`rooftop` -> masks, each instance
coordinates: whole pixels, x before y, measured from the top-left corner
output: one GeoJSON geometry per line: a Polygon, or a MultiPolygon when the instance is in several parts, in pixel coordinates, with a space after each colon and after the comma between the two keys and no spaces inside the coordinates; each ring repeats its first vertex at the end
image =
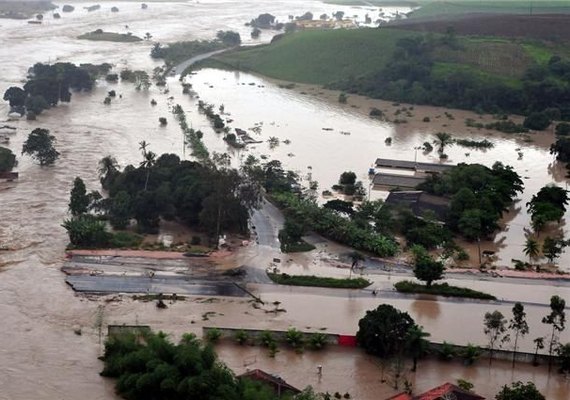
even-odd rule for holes
{"type": "Polygon", "coordinates": [[[419,162],[399,160],[376,158],[376,166],[380,168],[389,168],[409,170],[420,171],[431,173],[440,173],[450,169],[456,165],[449,164],[442,164],[419,162]]]}

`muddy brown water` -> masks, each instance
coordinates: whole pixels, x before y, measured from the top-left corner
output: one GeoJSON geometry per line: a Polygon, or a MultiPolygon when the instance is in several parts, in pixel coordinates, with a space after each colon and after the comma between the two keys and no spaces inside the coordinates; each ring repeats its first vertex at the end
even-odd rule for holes
{"type": "MultiPolygon", "coordinates": [[[[28,132],[37,127],[49,128],[56,138],[61,157],[51,168],[41,168],[26,157],[19,157],[20,181],[0,184],[0,243],[10,250],[0,252],[0,399],[107,399],[114,398],[112,383],[99,377],[100,329],[112,323],[143,323],[168,332],[175,338],[188,331],[199,333],[202,326],[215,323],[226,326],[242,325],[250,328],[325,326],[331,331],[352,333],[365,310],[380,304],[380,299],[322,295],[267,290],[261,294],[269,300],[281,300],[289,312],[278,316],[254,309],[245,299],[194,299],[169,305],[168,310],[157,310],[153,303],[135,302],[117,295],[91,299],[73,294],[60,270],[67,238],[60,224],[66,216],[68,196],[73,178],[81,175],[89,189],[98,189],[97,161],[107,154],[114,155],[122,166],[140,161],[138,142],[145,139],[155,153],[173,152],[187,157],[180,131],[168,107],[180,102],[193,125],[205,131],[205,142],[212,151],[229,151],[196,110],[196,101],[182,95],[177,79],[169,79],[170,94],[165,94],[153,87],[147,92],[136,92],[132,85],[99,83],[91,94],[74,94],[72,102],[47,111],[36,122],[18,121],[8,122],[18,128],[9,145],[17,155],[28,132]],[[107,107],[102,104],[107,91],[113,89],[123,95],[107,107]],[[157,123],[160,116],[167,116],[169,124],[162,129],[157,123]],[[81,336],[72,333],[75,327],[82,327],[81,336]],[[217,312],[204,321],[205,312],[217,312]],[[150,107],[153,97],[159,105],[150,107]]],[[[247,129],[263,121],[260,139],[264,142],[250,148],[250,153],[283,159],[285,166],[306,174],[311,171],[322,190],[330,187],[343,170],[354,170],[364,180],[370,163],[378,156],[413,159],[415,147],[430,137],[432,128],[414,123],[396,126],[363,118],[372,102],[351,96],[348,106],[339,106],[333,93],[308,88],[280,89],[273,81],[246,74],[207,70],[189,78],[202,98],[217,105],[223,103],[235,122],[232,126],[247,129]],[[266,142],[270,135],[292,140],[271,150],[266,142]],[[383,141],[390,135],[394,143],[388,148],[383,141]],[[334,131],[321,130],[330,126],[334,131]]],[[[131,44],[79,41],[77,35],[100,28],[118,32],[130,31],[141,36],[148,31],[159,41],[211,38],[218,29],[236,29],[250,44],[249,31],[243,24],[261,11],[271,12],[281,19],[310,10],[316,15],[343,9],[350,14],[364,15],[368,9],[331,6],[312,1],[202,1],[198,3],[151,3],[145,13],[137,2],[102,2],[102,11],[89,13],[81,9],[85,3],[74,3],[76,11],[56,21],[47,16],[42,25],[29,25],[24,21],[0,20],[0,92],[24,79],[28,67],[37,62],[112,62],[119,70],[125,67],[150,70],[158,65],[147,56],[152,43],[144,42],[131,44]],[[120,9],[119,14],[108,11],[112,5],[120,9]]],[[[449,150],[450,162],[468,161],[489,164],[498,159],[514,166],[525,179],[526,189],[520,200],[522,211],[512,214],[506,231],[499,236],[501,261],[520,258],[523,229],[529,223],[523,204],[546,182],[565,184],[563,172],[553,164],[547,148],[553,136],[543,135],[530,144],[510,136],[492,136],[497,147],[484,153],[454,147],[449,150]],[[517,147],[524,151],[524,160],[517,160],[517,147]]],[[[479,319],[491,305],[394,299],[391,303],[410,312],[435,338],[483,342],[479,319]]],[[[355,374],[344,375],[347,389],[362,384],[361,398],[376,398],[377,388],[373,383],[367,384],[355,374]]],[[[443,380],[436,371],[425,374],[425,386],[435,386],[443,380]]],[[[375,367],[362,361],[358,369],[365,377],[375,375],[375,367]]],[[[528,310],[535,327],[544,307],[528,310]]],[[[427,108],[420,110],[435,117],[443,111],[427,108]]],[[[550,383],[540,376],[534,378],[542,389],[550,383]]],[[[272,250],[251,248],[271,258],[272,250]]],[[[540,298],[543,302],[549,287],[542,286],[540,298]]],[[[432,161],[434,156],[417,155],[419,160],[432,161]]],[[[7,105],[0,104],[0,115],[7,115],[7,105]]],[[[453,110],[457,123],[464,114],[453,110]]],[[[565,399],[564,395],[553,393],[551,399],[565,399]]],[[[508,382],[512,377],[503,377],[496,384],[508,382]]],[[[334,355],[344,363],[352,358],[334,355]]],[[[562,385],[559,377],[554,377],[557,387],[562,385]]],[[[560,264],[567,264],[566,254],[560,264]]]]}

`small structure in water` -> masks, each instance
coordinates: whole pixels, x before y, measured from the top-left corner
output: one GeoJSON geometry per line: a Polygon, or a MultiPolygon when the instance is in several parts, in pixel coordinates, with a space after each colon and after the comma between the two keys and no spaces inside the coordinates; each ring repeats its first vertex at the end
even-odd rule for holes
{"type": "Polygon", "coordinates": [[[464,390],[457,386],[450,383],[446,383],[424,393],[414,396],[405,392],[398,394],[385,400],[441,400],[445,399],[466,400],[485,400],[485,398],[473,392],[464,390]]]}
{"type": "Polygon", "coordinates": [[[276,375],[270,374],[259,369],[255,369],[238,376],[238,378],[245,378],[263,383],[267,385],[272,388],[275,394],[279,397],[286,394],[295,395],[301,393],[301,390],[298,389],[289,384],[284,380],[280,377],[276,375]]]}

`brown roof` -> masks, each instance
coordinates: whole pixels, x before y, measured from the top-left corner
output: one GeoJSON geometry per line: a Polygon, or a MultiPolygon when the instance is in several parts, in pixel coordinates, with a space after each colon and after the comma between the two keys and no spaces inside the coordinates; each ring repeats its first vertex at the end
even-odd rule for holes
{"type": "Polygon", "coordinates": [[[302,391],[298,389],[289,384],[279,376],[268,373],[259,369],[254,369],[238,376],[238,378],[245,378],[265,383],[272,387],[275,393],[279,396],[284,393],[287,392],[294,394],[298,394],[302,391]]]}

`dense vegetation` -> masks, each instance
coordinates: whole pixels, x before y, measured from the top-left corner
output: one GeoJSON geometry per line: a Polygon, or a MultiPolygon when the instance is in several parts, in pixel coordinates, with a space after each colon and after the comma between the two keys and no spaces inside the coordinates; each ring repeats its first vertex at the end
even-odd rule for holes
{"type": "Polygon", "coordinates": [[[487,237],[498,229],[498,222],[504,211],[506,211],[516,197],[523,189],[523,182],[517,173],[509,166],[505,166],[497,161],[491,168],[478,164],[461,164],[439,175],[430,176],[427,181],[417,187],[418,189],[427,191],[429,193],[449,198],[451,202],[447,222],[449,227],[470,240],[487,237]]]}
{"type": "Polygon", "coordinates": [[[52,165],[59,157],[60,153],[54,148],[55,137],[51,135],[49,130],[40,128],[36,128],[29,134],[27,139],[24,143],[22,149],[22,154],[27,154],[39,162],[41,166],[52,165]]]}
{"type": "Polygon", "coordinates": [[[528,211],[531,216],[531,222],[534,230],[538,232],[543,228],[546,223],[551,222],[560,222],[564,215],[569,201],[568,191],[560,187],[553,185],[548,185],[541,188],[539,192],[533,196],[531,200],[527,204],[528,211]]]}
{"type": "Polygon", "coordinates": [[[279,274],[275,273],[268,273],[268,275],[273,282],[283,285],[298,286],[324,287],[335,288],[360,289],[369,286],[371,282],[363,278],[347,279],[349,278],[339,278],[323,277],[304,275],[291,275],[284,273],[279,274]]]}
{"type": "Polygon", "coordinates": [[[10,103],[10,107],[15,111],[22,113],[27,112],[28,118],[32,119],[44,110],[56,105],[60,102],[70,102],[72,95],[71,90],[88,91],[92,89],[94,81],[98,76],[106,74],[112,67],[108,64],[95,65],[89,64],[83,64],[79,66],[69,63],[57,63],[49,65],[37,63],[29,70],[28,80],[23,87],[10,87],[4,94],[3,98],[10,103]]]}
{"type": "MultiPolygon", "coordinates": [[[[237,378],[229,368],[219,361],[211,345],[204,345],[191,334],[185,334],[177,345],[170,342],[164,333],[153,334],[149,332],[138,335],[128,334],[110,337],[105,344],[104,367],[101,376],[116,378],[116,392],[127,400],[146,400],[165,399],[180,400],[191,399],[214,400],[270,400],[277,399],[277,395],[269,388],[253,381],[237,378]]],[[[283,394],[280,399],[293,399],[289,394],[283,394]]],[[[317,397],[305,397],[303,399],[311,400],[317,397]]]]}
{"type": "MultiPolygon", "coordinates": [[[[392,29],[370,29],[306,32],[290,34],[270,45],[246,48],[215,57],[216,63],[236,68],[254,71],[280,79],[326,85],[347,92],[396,101],[468,109],[484,112],[502,112],[528,115],[546,113],[548,121],[570,118],[570,105],[568,101],[570,90],[570,63],[565,57],[565,49],[536,42],[531,43],[489,39],[459,37],[453,32],[423,35],[412,31],[392,29]],[[345,55],[341,60],[339,54],[345,55]]],[[[544,129],[533,125],[529,129],[544,129]]]]}

